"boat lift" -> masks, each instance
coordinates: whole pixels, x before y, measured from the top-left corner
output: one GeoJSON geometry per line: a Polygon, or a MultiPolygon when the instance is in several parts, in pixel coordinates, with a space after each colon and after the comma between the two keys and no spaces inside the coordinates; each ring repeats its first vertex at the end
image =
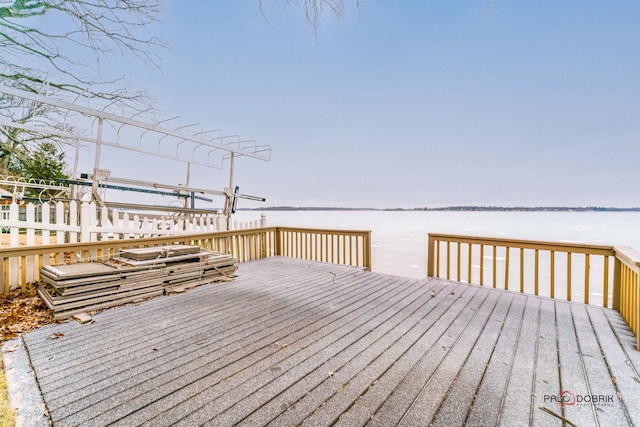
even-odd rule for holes
{"type": "MultiPolygon", "coordinates": [[[[106,111],[113,105],[99,109],[81,106],[77,97],[73,103],[0,85],[0,93],[51,106],[67,111],[65,118],[70,115],[80,121],[84,120],[87,128],[91,129],[90,135],[68,132],[48,126],[24,124],[0,118],[0,125],[17,128],[49,136],[53,136],[75,142],[75,153],[73,167],[73,179],[60,181],[56,185],[71,186],[70,198],[77,198],[77,186],[91,186],[91,199],[101,206],[107,205],[99,193],[99,189],[114,189],[176,196],[184,199],[184,207],[181,211],[195,211],[195,200],[211,200],[203,195],[225,196],[224,213],[229,224],[231,215],[234,211],[239,198],[265,202],[264,198],[240,194],[238,187],[234,185],[234,164],[237,157],[243,156],[270,162],[271,146],[259,145],[253,140],[243,140],[237,135],[224,135],[221,129],[205,130],[199,123],[169,127],[168,122],[180,119],[176,117],[157,121],[154,117],[151,121],[139,120],[137,116],[149,114],[149,110],[141,111],[128,117],[106,111]],[[172,185],[110,177],[110,171],[101,168],[101,150],[102,146],[108,146],[172,160],[187,164],[186,185],[172,185]],[[208,189],[190,187],[191,165],[221,170],[224,160],[229,160],[229,185],[221,191],[208,189]],[[95,152],[93,173],[78,176],[78,165],[80,150],[80,142],[95,144],[95,152]],[[187,129],[200,126],[200,130],[194,133],[187,133],[187,129]],[[149,140],[155,141],[153,147],[149,147],[149,140]]],[[[159,206],[152,206],[156,211],[159,206]]]]}

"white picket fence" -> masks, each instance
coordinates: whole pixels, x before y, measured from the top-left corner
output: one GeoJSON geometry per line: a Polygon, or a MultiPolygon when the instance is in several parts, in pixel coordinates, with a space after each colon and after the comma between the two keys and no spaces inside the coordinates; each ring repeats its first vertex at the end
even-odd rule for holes
{"type": "MultiPolygon", "coordinates": [[[[20,232],[26,233],[26,246],[60,243],[95,242],[109,240],[190,234],[204,232],[226,231],[226,219],[221,211],[196,217],[184,218],[168,216],[142,216],[104,207],[99,210],[94,202],[70,202],[44,203],[39,206],[39,215],[36,215],[36,206],[30,203],[26,205],[24,219],[20,219],[20,206],[15,203],[4,207],[0,221],[3,232],[10,231],[9,247],[16,247],[20,245],[20,232]],[[41,236],[38,242],[36,236],[41,236]]],[[[245,223],[233,222],[231,229],[243,229],[265,227],[267,222],[263,214],[259,220],[245,223]]]]}

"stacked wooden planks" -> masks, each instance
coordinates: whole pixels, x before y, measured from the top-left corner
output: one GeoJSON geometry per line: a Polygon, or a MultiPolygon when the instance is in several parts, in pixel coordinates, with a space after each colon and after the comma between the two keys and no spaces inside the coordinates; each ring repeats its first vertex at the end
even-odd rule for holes
{"type": "Polygon", "coordinates": [[[151,297],[215,281],[230,280],[237,268],[237,260],[228,254],[206,251],[197,246],[174,245],[157,247],[134,249],[120,252],[119,256],[105,261],[41,267],[40,273],[43,283],[39,287],[37,292],[54,314],[54,319],[61,319],[85,312],[110,307],[151,297]]]}

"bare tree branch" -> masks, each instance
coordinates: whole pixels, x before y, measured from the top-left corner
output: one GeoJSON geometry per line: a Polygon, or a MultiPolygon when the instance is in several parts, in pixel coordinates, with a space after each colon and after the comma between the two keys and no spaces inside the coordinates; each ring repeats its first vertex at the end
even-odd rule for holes
{"type": "MultiPolygon", "coordinates": [[[[152,101],[145,91],[128,81],[124,75],[102,78],[100,71],[101,61],[114,56],[132,57],[157,67],[159,49],[166,47],[165,42],[151,32],[153,24],[160,21],[163,11],[163,0],[14,0],[0,2],[0,83],[34,93],[46,91],[49,96],[64,93],[116,103],[138,110],[148,108],[152,101]]],[[[45,126],[71,132],[67,114],[53,107],[0,94],[0,117],[13,123],[45,126]]],[[[30,152],[46,147],[47,155],[53,145],[66,143],[62,138],[46,137],[35,132],[16,128],[0,127],[0,169],[8,170],[26,161],[30,152]]]]}
{"type": "MultiPolygon", "coordinates": [[[[305,17],[305,21],[310,28],[314,36],[317,36],[323,15],[328,13],[334,16],[339,20],[344,19],[345,10],[349,3],[349,0],[286,0],[285,3],[290,7],[296,9],[301,9],[305,17]]],[[[258,11],[268,22],[267,15],[264,10],[264,0],[256,0],[258,11]]],[[[353,0],[351,1],[358,9],[360,6],[360,0],[353,0]]],[[[279,0],[273,0],[273,4],[278,4],[279,0]]]]}
{"type": "Polygon", "coordinates": [[[76,87],[110,86],[109,90],[94,90],[91,96],[101,97],[109,93],[114,84],[125,82],[123,76],[105,80],[98,75],[100,60],[110,55],[132,56],[157,67],[157,49],[166,47],[165,43],[150,32],[150,27],[160,20],[163,9],[161,0],[52,0],[44,1],[14,0],[11,5],[0,7],[0,73],[2,78],[15,78],[19,76],[34,82],[45,79],[54,87],[61,89],[76,87]],[[95,61],[87,63],[87,53],[93,54],[95,61]],[[55,23],[54,28],[46,27],[50,21],[55,23]]]}

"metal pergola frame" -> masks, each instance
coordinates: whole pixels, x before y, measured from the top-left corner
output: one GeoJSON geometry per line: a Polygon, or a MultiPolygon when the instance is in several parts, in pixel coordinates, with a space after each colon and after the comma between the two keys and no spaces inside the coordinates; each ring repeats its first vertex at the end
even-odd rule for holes
{"type": "MultiPolygon", "coordinates": [[[[260,201],[264,199],[238,194],[233,187],[234,162],[236,157],[244,156],[270,162],[271,147],[267,145],[259,145],[253,140],[243,140],[237,135],[224,135],[220,129],[205,130],[201,127],[200,131],[193,134],[186,133],[184,130],[201,124],[180,125],[174,128],[167,127],[165,123],[180,118],[176,117],[158,121],[147,122],[134,118],[149,111],[142,111],[127,117],[105,111],[108,107],[101,110],[83,106],[77,104],[78,98],[72,103],[2,85],[0,85],[0,93],[67,110],[67,116],[71,111],[92,119],[90,136],[72,133],[49,127],[17,123],[0,118],[0,125],[67,139],[76,143],[73,178],[77,178],[77,166],[79,155],[80,141],[96,144],[93,174],[90,176],[92,184],[92,199],[104,207],[104,203],[98,192],[100,181],[104,180],[104,171],[100,169],[101,146],[108,146],[186,163],[187,167],[186,186],[179,186],[181,191],[203,193],[225,196],[225,214],[229,220],[237,196],[260,201]],[[210,190],[189,187],[191,164],[214,169],[222,169],[222,164],[225,159],[230,159],[229,174],[229,186],[222,191],[210,190]],[[128,144],[120,138],[124,128],[138,134],[137,145],[128,144]],[[153,150],[143,147],[143,139],[149,134],[157,134],[157,149],[153,150]],[[173,138],[175,145],[175,154],[166,152],[162,151],[164,139],[173,138]],[[111,124],[113,129],[118,128],[115,132],[115,141],[103,137],[105,123],[111,124]],[[183,144],[191,146],[191,156],[181,154],[183,144]],[[215,132],[216,136],[211,137],[206,136],[215,132]],[[97,120],[97,124],[94,135],[94,125],[97,120]]],[[[179,187],[118,178],[120,183],[138,185],[162,186],[166,188],[179,187]]],[[[195,198],[191,197],[192,205],[195,198]]]]}

